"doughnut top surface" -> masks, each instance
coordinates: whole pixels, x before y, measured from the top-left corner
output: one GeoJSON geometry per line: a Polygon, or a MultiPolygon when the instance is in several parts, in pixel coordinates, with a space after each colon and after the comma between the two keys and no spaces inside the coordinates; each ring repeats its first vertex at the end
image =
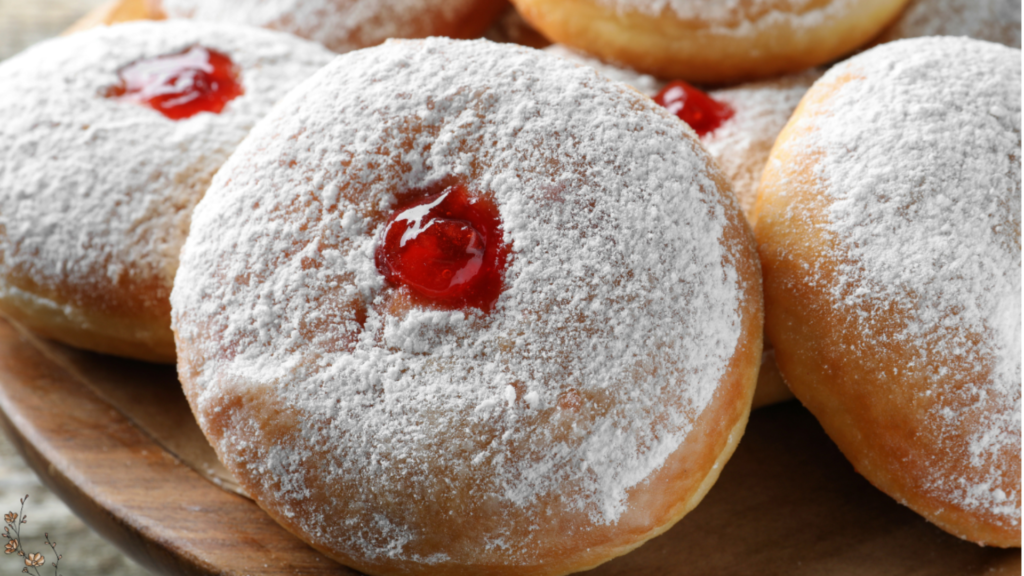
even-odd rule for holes
{"type": "Polygon", "coordinates": [[[562,513],[574,517],[559,530],[572,535],[622,520],[628,494],[678,449],[714,395],[739,339],[741,288],[724,229],[739,213],[690,129],[649,100],[591,70],[530,49],[479,41],[397,41],[344,55],[293,92],[261,123],[226,164],[196,212],[172,298],[183,380],[200,423],[230,468],[277,503],[260,502],[323,547],[366,559],[405,558],[428,564],[450,561],[536,563],[546,543],[537,531],[562,513]],[[453,180],[494,199],[511,252],[501,294],[491,312],[409,306],[374,266],[374,253],[390,210],[407,193],[453,180]],[[273,409],[230,412],[231,399],[257,396],[273,409]],[[429,557],[419,543],[434,536],[446,538],[445,553],[429,557]],[[268,414],[295,427],[276,436],[276,424],[256,423],[268,414]],[[447,518],[440,526],[420,525],[418,519],[433,512],[447,518]],[[475,521],[471,542],[459,531],[475,521]],[[317,499],[325,491],[345,498],[317,499]]]}
{"type": "Polygon", "coordinates": [[[653,76],[635,71],[629,68],[605,63],[598,59],[590,56],[561,44],[553,44],[542,49],[546,52],[577,63],[593,68],[609,79],[627,84],[643,94],[653,98],[664,86],[665,82],[653,76]]]}
{"type": "Polygon", "coordinates": [[[204,192],[214,172],[257,121],[290,88],[334,57],[321,46],[283,34],[236,26],[161,21],[104,27],[44,42],[0,64],[0,244],[0,275],[25,279],[44,293],[57,293],[76,306],[98,298],[107,311],[129,306],[123,302],[132,296],[118,288],[135,283],[162,294],[164,314],[168,314],[167,299],[192,209],[204,192]],[[186,119],[172,120],[147,105],[107,97],[111,89],[120,85],[119,71],[140,60],[182,52],[199,45],[231,57],[245,93],[228,102],[220,114],[200,113],[186,119]]]}
{"type": "Polygon", "coordinates": [[[817,165],[818,192],[829,201],[826,235],[834,242],[835,271],[807,270],[811,286],[829,282],[824,274],[836,274],[830,289],[839,315],[859,318],[863,340],[844,354],[867,361],[875,346],[913,351],[909,365],[892,367],[894,379],[923,379],[928,385],[916,410],[926,407],[924,430],[938,438],[943,452],[964,465],[951,474],[949,465],[935,465],[924,482],[929,493],[966,508],[997,513],[1008,523],[1019,526],[1020,485],[1007,493],[1003,454],[1020,454],[1021,384],[1021,103],[1020,50],[962,38],[929,38],[885,44],[832,68],[820,81],[827,85],[845,77],[826,110],[791,124],[787,149],[800,150],[817,165]],[[965,444],[958,439],[964,429],[970,432],[965,444]]]}
{"type": "Polygon", "coordinates": [[[667,12],[682,20],[694,21],[715,29],[720,32],[730,28],[739,34],[747,33],[760,22],[770,23],[781,18],[793,19],[796,24],[802,23],[807,26],[817,25],[822,19],[831,16],[831,12],[837,10],[844,11],[858,0],[595,0],[595,2],[623,13],[636,12],[651,16],[658,16],[667,12]]]}
{"type": "Polygon", "coordinates": [[[882,42],[903,38],[934,36],[966,36],[977,39],[1000,43],[1021,49],[1021,0],[912,0],[902,14],[882,35],[882,42]]]}
{"type": "Polygon", "coordinates": [[[161,0],[163,9],[169,17],[211,21],[233,22],[286,31],[320,43],[340,53],[378,44],[388,38],[405,38],[437,34],[436,29],[445,29],[465,18],[483,0],[229,0],[161,0]]]}
{"type": "MultiPolygon", "coordinates": [[[[702,144],[730,180],[734,192],[744,212],[749,213],[753,208],[762,171],[773,144],[807,90],[824,72],[818,68],[763,81],[751,82],[728,88],[709,91],[707,95],[716,100],[725,103],[736,113],[712,131],[700,137],[702,144]]],[[[551,44],[544,51],[593,68],[609,79],[627,84],[645,95],[653,97],[665,88],[666,82],[628,68],[605,63],[560,44],[551,44]]]]}

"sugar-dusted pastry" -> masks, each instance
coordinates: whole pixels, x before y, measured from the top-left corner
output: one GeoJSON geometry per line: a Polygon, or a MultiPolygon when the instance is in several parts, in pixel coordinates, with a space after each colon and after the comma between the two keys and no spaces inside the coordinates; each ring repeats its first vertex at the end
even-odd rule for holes
{"type": "Polygon", "coordinates": [[[764,272],[767,334],[774,345],[777,364],[793,392],[813,413],[857,470],[876,486],[948,532],[980,544],[1005,547],[1020,546],[1021,522],[1021,59],[1020,50],[964,38],[939,37],[886,43],[834,67],[811,88],[778,140],[766,168],[753,218],[764,272]]]}
{"type": "Polygon", "coordinates": [[[473,38],[481,36],[508,6],[505,0],[176,0],[147,0],[153,12],[167,17],[243,24],[283,31],[318,42],[339,53],[377,45],[389,38],[424,38],[430,36],[444,36],[456,38],[473,38]]]}
{"type": "Polygon", "coordinates": [[[99,28],[44,42],[0,64],[0,184],[0,311],[43,335],[90,350],[154,361],[173,362],[176,357],[171,329],[169,296],[180,249],[188,230],[191,211],[206,190],[214,173],[253,126],[287,91],[331,60],[334,55],[319,45],[279,33],[236,26],[178,22],[144,23],[99,28]]]}
{"type": "Polygon", "coordinates": [[[539,51],[484,41],[397,41],[342,56],[283,101],[235,152],[196,211],[172,297],[180,376],[200,426],[229,469],[270,516],[332,558],[370,574],[563,574],[595,566],[666,530],[701,501],[742,436],[757,376],[762,337],[760,278],[751,234],[721,175],[690,129],[649,99],[592,71],[539,51]]]}
{"type": "Polygon", "coordinates": [[[929,36],[966,36],[977,39],[1001,43],[1010,47],[1021,48],[1021,0],[911,0],[899,18],[883,32],[878,42],[887,42],[899,39],[929,36]]]}

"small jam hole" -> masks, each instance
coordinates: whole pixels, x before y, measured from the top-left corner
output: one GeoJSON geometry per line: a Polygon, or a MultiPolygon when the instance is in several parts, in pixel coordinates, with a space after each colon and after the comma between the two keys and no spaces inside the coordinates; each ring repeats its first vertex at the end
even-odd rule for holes
{"type": "Polygon", "coordinates": [[[489,312],[501,293],[509,250],[502,238],[500,218],[496,206],[484,197],[472,197],[462,186],[452,186],[437,194],[400,206],[393,212],[384,229],[383,236],[375,254],[376,267],[389,283],[409,288],[413,293],[443,308],[475,307],[489,312]]]}
{"type": "Polygon", "coordinates": [[[109,97],[149,106],[172,120],[186,119],[201,112],[220,113],[227,103],[243,93],[234,64],[227,55],[199,46],[193,46],[184,52],[141,60],[122,68],[119,72],[121,83],[107,92],[109,97]]]}
{"type": "Polygon", "coordinates": [[[654,97],[655,102],[667,109],[693,128],[700,138],[718,129],[723,123],[734,115],[734,111],[728,104],[715,100],[702,91],[683,81],[674,81],[669,84],[654,97]]]}

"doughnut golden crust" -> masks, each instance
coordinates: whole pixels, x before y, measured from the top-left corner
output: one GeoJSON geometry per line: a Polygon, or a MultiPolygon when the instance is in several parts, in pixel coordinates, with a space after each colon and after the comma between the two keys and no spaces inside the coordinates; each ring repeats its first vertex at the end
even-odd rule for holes
{"type": "MultiPolygon", "coordinates": [[[[727,178],[744,214],[750,218],[762,172],[776,138],[783,128],[805,92],[823,72],[819,68],[798,74],[711,91],[710,97],[731,107],[735,114],[713,131],[701,137],[701,141],[727,178]]],[[[665,87],[666,83],[648,75],[604,63],[558,44],[544,48],[549,53],[594,68],[606,77],[629,85],[645,95],[653,97],[665,87]]],[[[777,368],[771,343],[766,338],[753,405],[753,409],[792,399],[792,395],[777,368]]]]}
{"type": "Polygon", "coordinates": [[[0,311],[45,336],[85,349],[151,361],[174,362],[169,297],[178,254],[187,232],[191,210],[202,196],[219,166],[258,119],[290,88],[328,62],[333,54],[318,45],[278,33],[229,25],[170,22],[141,22],[91,30],[42,43],[0,65],[0,209],[0,311]],[[217,113],[204,112],[177,121],[146,105],[111,96],[125,84],[119,72],[143,60],[179,56],[192,49],[215,51],[232,61],[242,92],[217,113]]]}
{"type": "Polygon", "coordinates": [[[885,44],[833,68],[810,90],[780,136],[765,171],[754,216],[765,281],[767,337],[774,343],[777,362],[792,391],[814,414],[857,470],[882,490],[952,534],[980,544],[1005,547],[1021,545],[1020,203],[1020,50],[959,38],[929,38],[885,44]]]}
{"type": "Polygon", "coordinates": [[[577,48],[608,62],[617,63],[657,77],[710,84],[724,84],[774,77],[824,64],[852,51],[875,37],[899,12],[907,0],[756,0],[752,2],[680,0],[513,0],[514,5],[531,25],[553,41],[577,48]]]}
{"type": "Polygon", "coordinates": [[[332,558],[371,574],[563,574],[595,566],[664,531],[700,501],[731,454],[744,428],[757,375],[762,336],[758,267],[750,233],[721,176],[689,130],[651,100],[588,69],[533,50],[501,44],[432,39],[400,41],[344,55],[296,91],[258,126],[221,172],[196,213],[172,297],[180,376],[198,421],[222,460],[265,510],[290,530],[332,558]],[[441,308],[385,281],[374,263],[382,230],[396,203],[454,183],[496,206],[511,254],[493,310],[441,308]]]}
{"type": "Polygon", "coordinates": [[[170,17],[244,24],[283,31],[318,42],[338,53],[377,45],[389,38],[423,38],[431,36],[442,36],[456,38],[475,38],[481,36],[507,7],[505,0],[376,0],[371,2],[351,0],[149,0],[152,12],[170,17]]]}

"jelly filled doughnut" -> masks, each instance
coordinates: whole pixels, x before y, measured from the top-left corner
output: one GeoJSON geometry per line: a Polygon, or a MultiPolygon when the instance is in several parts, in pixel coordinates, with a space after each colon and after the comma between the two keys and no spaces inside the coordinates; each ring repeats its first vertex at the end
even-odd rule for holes
{"type": "Polygon", "coordinates": [[[169,297],[178,255],[188,229],[191,210],[205,192],[214,173],[257,120],[292,87],[331,60],[333,54],[318,45],[283,34],[234,26],[185,23],[136,23],[96,29],[46,42],[0,64],[0,193],[0,311],[48,337],[91,350],[153,361],[174,362],[175,350],[170,325],[169,297]]]}
{"type": "Polygon", "coordinates": [[[577,48],[600,59],[659,77],[709,84],[723,84],[770,78],[828,63],[868,42],[896,17],[907,0],[511,0],[517,9],[532,26],[554,42],[577,48]]]}
{"type": "Polygon", "coordinates": [[[338,53],[377,45],[389,38],[422,38],[430,36],[444,36],[456,38],[473,38],[481,36],[508,5],[505,0],[378,0],[372,1],[350,0],[147,0],[153,12],[170,17],[243,24],[283,31],[318,42],[338,53]]]}
{"type": "Polygon", "coordinates": [[[786,381],[860,473],[882,490],[952,534],[987,546],[1019,546],[1021,530],[1021,254],[1020,250],[1021,162],[1020,50],[951,36],[886,43],[834,67],[811,89],[780,136],[765,171],[754,215],[765,280],[766,330],[786,381]]]}
{"type": "Polygon", "coordinates": [[[1021,0],[911,0],[899,18],[883,32],[877,42],[883,43],[899,39],[929,36],[966,36],[977,39],[1000,43],[1015,48],[1021,49],[1021,0]]]}
{"type": "Polygon", "coordinates": [[[259,124],[226,164],[196,210],[172,298],[180,377],[199,424],[225,464],[260,505],[281,524],[330,557],[370,574],[562,574],[595,566],[666,530],[702,499],[732,452],[745,426],[761,354],[760,281],[753,240],[723,178],[687,127],[647,98],[590,70],[532,49],[483,41],[397,41],[344,55],[293,92],[259,124]]]}

